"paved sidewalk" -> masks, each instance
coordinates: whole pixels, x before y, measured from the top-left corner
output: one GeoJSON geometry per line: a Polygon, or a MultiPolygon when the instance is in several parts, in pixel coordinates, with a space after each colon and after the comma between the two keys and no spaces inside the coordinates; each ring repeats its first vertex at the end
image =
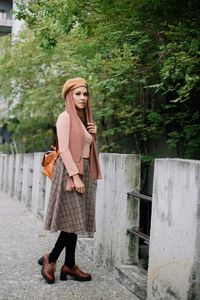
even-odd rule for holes
{"type": "Polygon", "coordinates": [[[94,263],[77,251],[77,262],[83,269],[92,273],[94,279],[90,282],[78,282],[71,279],[65,282],[59,281],[59,271],[63,261],[63,253],[58,262],[57,267],[55,284],[51,285],[47,284],[40,274],[41,267],[37,263],[37,259],[46,252],[51,251],[58,234],[53,234],[43,230],[43,224],[40,219],[36,217],[29,211],[18,201],[10,198],[0,191],[0,300],[12,300],[16,299],[31,300],[38,300],[42,299],[55,300],[60,300],[64,299],[69,300],[118,300],[135,300],[139,299],[117,282],[108,271],[101,267],[96,266],[94,263]]]}

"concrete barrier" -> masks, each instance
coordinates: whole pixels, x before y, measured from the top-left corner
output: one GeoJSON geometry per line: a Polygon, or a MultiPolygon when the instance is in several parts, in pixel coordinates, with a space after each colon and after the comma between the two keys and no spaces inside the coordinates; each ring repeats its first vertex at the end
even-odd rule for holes
{"type": "MultiPolygon", "coordinates": [[[[140,159],[138,155],[115,154],[101,154],[100,157],[103,179],[98,181],[97,186],[93,186],[96,191],[96,208],[97,232],[93,241],[95,241],[95,249],[91,250],[92,255],[98,262],[111,268],[115,265],[138,263],[138,239],[131,238],[127,234],[127,229],[138,225],[139,202],[136,202],[127,200],[127,192],[139,189],[140,181],[140,159]]],[[[43,218],[47,208],[51,185],[51,181],[42,174],[41,162],[43,153],[27,153],[25,154],[18,154],[14,155],[0,154],[0,187],[6,192],[18,199],[36,215],[43,218]]]]}
{"type": "Polygon", "coordinates": [[[8,162],[8,183],[7,187],[8,191],[7,191],[10,196],[13,196],[14,192],[14,182],[15,166],[15,155],[13,154],[11,155],[9,155],[8,162]]]}
{"type": "Polygon", "coordinates": [[[7,193],[8,187],[8,163],[9,155],[5,154],[3,156],[3,170],[2,174],[3,178],[3,185],[2,187],[3,191],[7,193]]]}
{"type": "Polygon", "coordinates": [[[155,162],[152,215],[150,243],[148,278],[148,300],[158,300],[162,299],[171,300],[196,300],[200,299],[200,161],[175,159],[159,159],[155,162]]]}
{"type": "Polygon", "coordinates": [[[3,190],[3,180],[4,166],[3,162],[4,158],[4,154],[0,154],[0,189],[3,190]]]}
{"type": "Polygon", "coordinates": [[[45,179],[46,179],[45,182],[45,192],[44,207],[44,216],[45,216],[47,209],[47,207],[49,199],[50,192],[51,186],[51,179],[50,181],[49,177],[46,176],[45,179]]]}
{"type": "MultiPolygon", "coordinates": [[[[153,192],[149,262],[148,277],[148,287],[147,300],[158,299],[175,300],[200,300],[200,161],[175,159],[158,159],[155,163],[155,168],[153,192]]],[[[138,227],[139,202],[132,199],[127,199],[127,192],[134,190],[139,190],[140,180],[140,157],[136,155],[114,154],[100,154],[100,160],[103,178],[97,182],[96,195],[96,219],[97,231],[93,238],[85,239],[86,243],[79,242],[79,246],[93,259],[98,263],[104,265],[118,275],[122,273],[122,266],[130,266],[138,263],[138,239],[126,234],[127,228],[138,227]]],[[[32,154],[18,154],[14,155],[0,154],[0,189],[13,196],[29,207],[34,214],[43,218],[47,207],[51,185],[51,181],[41,173],[41,162],[42,152],[32,154]]],[[[135,286],[128,287],[141,299],[146,299],[145,290],[138,291],[139,283],[135,284],[137,278],[141,279],[141,275],[133,267],[128,269],[135,277],[134,282],[135,286]]],[[[145,283],[145,274],[141,280],[145,283]]]]}
{"type": "Polygon", "coordinates": [[[33,153],[26,153],[25,155],[24,153],[22,172],[22,197],[21,199],[25,206],[29,208],[30,210],[32,204],[35,200],[32,196],[32,191],[33,173],[33,164],[34,166],[33,159],[33,153]]]}
{"type": "Polygon", "coordinates": [[[44,190],[44,180],[45,182],[44,176],[42,173],[41,161],[42,159],[43,153],[39,152],[38,153],[34,153],[33,164],[33,171],[32,190],[32,199],[34,199],[35,200],[31,202],[31,209],[35,215],[41,214],[44,210],[44,205],[45,207],[44,200],[44,196],[45,194],[43,190],[44,190]]]}
{"type": "Polygon", "coordinates": [[[108,154],[100,154],[100,162],[103,179],[97,182],[96,201],[96,222],[97,230],[95,234],[95,258],[98,263],[102,264],[111,269],[115,266],[120,266],[126,264],[134,264],[138,262],[138,242],[136,238],[135,243],[131,243],[132,239],[127,234],[127,229],[138,226],[139,208],[139,202],[132,203],[127,200],[127,193],[133,190],[139,190],[140,182],[140,158],[138,155],[130,154],[108,154]]]}
{"type": "MultiPolygon", "coordinates": [[[[21,201],[22,195],[22,187],[23,169],[23,163],[24,155],[22,154],[16,154],[15,159],[15,164],[14,181],[14,198],[19,200],[20,201],[21,201]]],[[[0,156],[1,158],[1,154],[0,156]]]]}

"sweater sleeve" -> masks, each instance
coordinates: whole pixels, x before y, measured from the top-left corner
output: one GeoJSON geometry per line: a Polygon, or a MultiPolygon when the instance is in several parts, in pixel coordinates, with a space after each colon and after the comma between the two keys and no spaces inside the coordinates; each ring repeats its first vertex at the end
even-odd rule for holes
{"type": "Polygon", "coordinates": [[[70,177],[79,173],[78,169],[72,157],[71,150],[70,152],[69,146],[70,126],[70,117],[68,113],[66,112],[64,112],[60,114],[57,120],[56,125],[58,141],[60,155],[66,168],[67,172],[70,177]]]}

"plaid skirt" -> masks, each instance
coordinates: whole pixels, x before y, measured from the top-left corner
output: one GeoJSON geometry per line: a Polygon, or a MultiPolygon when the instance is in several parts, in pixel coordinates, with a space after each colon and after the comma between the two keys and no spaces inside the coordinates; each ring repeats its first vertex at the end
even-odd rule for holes
{"type": "Polygon", "coordinates": [[[68,232],[71,232],[82,235],[90,232],[91,233],[95,231],[95,205],[93,193],[93,188],[92,181],[89,176],[89,160],[84,159],[84,174],[81,178],[84,184],[86,189],[85,193],[81,194],[75,191],[67,191],[66,186],[68,175],[65,167],[60,156],[57,160],[53,171],[52,182],[49,201],[46,214],[45,216],[44,229],[49,230],[53,232],[60,230],[68,232]]]}

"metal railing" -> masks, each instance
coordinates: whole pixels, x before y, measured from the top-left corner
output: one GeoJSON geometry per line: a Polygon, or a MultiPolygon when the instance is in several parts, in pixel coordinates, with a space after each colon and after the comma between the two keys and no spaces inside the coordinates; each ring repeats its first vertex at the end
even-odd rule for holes
{"type": "Polygon", "coordinates": [[[133,228],[131,229],[127,229],[127,233],[130,234],[130,233],[144,240],[145,240],[146,243],[149,244],[150,237],[149,236],[145,234],[138,230],[140,229],[136,228],[133,228]]]}
{"type": "MultiPolygon", "coordinates": [[[[132,229],[127,229],[127,233],[130,234],[132,234],[142,239],[147,243],[145,244],[149,244],[150,236],[146,234],[145,234],[138,229],[140,228],[130,228],[132,229]]],[[[135,191],[133,191],[128,193],[128,196],[134,196],[132,197],[140,199],[150,202],[152,202],[152,197],[135,191]]]]}
{"type": "Polygon", "coordinates": [[[135,191],[131,191],[133,192],[129,192],[128,195],[130,195],[140,199],[146,200],[152,202],[152,197],[147,195],[145,195],[135,191]]]}

